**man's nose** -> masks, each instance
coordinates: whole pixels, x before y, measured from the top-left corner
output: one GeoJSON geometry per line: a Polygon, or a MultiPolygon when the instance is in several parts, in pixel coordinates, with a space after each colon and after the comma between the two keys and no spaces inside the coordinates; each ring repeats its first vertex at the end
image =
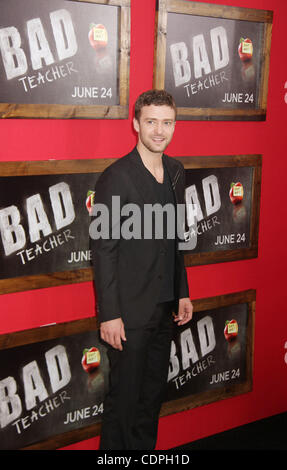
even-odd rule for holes
{"type": "Polygon", "coordinates": [[[163,131],[163,124],[160,122],[158,122],[156,126],[156,134],[158,135],[162,135],[163,131]]]}

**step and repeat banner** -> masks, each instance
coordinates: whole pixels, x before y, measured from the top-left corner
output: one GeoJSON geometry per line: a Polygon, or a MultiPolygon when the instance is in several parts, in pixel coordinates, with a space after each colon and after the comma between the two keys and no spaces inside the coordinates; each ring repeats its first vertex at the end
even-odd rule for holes
{"type": "MultiPolygon", "coordinates": [[[[0,0],[0,114],[1,118],[127,119],[129,111],[130,0],[8,0],[0,0]]],[[[183,0],[158,0],[156,12],[155,33],[154,88],[165,89],[175,97],[179,120],[266,120],[270,49],[273,13],[269,11],[207,4],[183,0]]],[[[81,320],[0,336],[0,449],[53,449],[100,434],[104,397],[108,383],[109,368],[105,346],[100,339],[96,318],[81,320]]],[[[95,186],[100,175],[115,159],[95,159],[0,162],[0,295],[93,280],[89,232],[93,207],[97,201],[95,186]]],[[[163,416],[248,392],[252,389],[256,291],[249,290],[193,301],[196,316],[186,326],[175,326],[171,346],[167,393],[161,412],[163,416]]],[[[184,165],[186,177],[186,207],[188,231],[184,254],[186,267],[254,258],[258,257],[258,237],[260,208],[262,155],[241,155],[175,156],[184,165]]]]}

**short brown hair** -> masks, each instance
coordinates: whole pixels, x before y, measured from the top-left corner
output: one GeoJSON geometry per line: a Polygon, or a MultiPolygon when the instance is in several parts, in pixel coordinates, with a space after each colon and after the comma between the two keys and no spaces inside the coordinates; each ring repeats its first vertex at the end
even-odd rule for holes
{"type": "Polygon", "coordinates": [[[158,106],[168,106],[174,109],[176,118],[177,111],[176,107],[175,102],[171,94],[163,90],[152,89],[145,92],[140,95],[137,99],[135,105],[135,118],[139,121],[140,116],[142,107],[147,106],[153,105],[158,106]]]}

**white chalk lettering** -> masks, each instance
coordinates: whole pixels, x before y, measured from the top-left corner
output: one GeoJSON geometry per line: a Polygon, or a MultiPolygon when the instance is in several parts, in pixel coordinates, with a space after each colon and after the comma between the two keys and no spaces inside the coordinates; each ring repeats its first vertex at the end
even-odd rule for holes
{"type": "Polygon", "coordinates": [[[221,205],[221,201],[220,197],[218,181],[217,177],[214,174],[203,179],[202,182],[203,189],[207,216],[208,216],[216,212],[220,209],[221,205]]]}
{"type": "Polygon", "coordinates": [[[24,396],[22,399],[17,391],[17,383],[14,377],[7,377],[0,381],[0,425],[2,429],[16,420],[21,416],[23,409],[23,400],[27,411],[31,410],[37,406],[38,402],[43,403],[40,407],[38,411],[33,411],[31,415],[20,419],[15,423],[18,432],[20,432],[20,424],[24,430],[28,426],[34,421],[52,411],[59,406],[65,399],[69,399],[64,391],[57,397],[49,399],[48,386],[50,385],[53,394],[66,386],[71,381],[71,371],[67,354],[65,347],[61,345],[57,345],[49,350],[45,354],[46,366],[48,371],[49,383],[45,384],[38,362],[34,360],[23,366],[19,375],[22,379],[24,396]]]}
{"type": "Polygon", "coordinates": [[[183,41],[179,43],[173,44],[170,46],[170,50],[172,59],[173,71],[176,88],[177,87],[189,81],[191,77],[191,70],[189,62],[187,59],[188,57],[188,50],[186,45],[183,41]]]}
{"type": "MultiPolygon", "coordinates": [[[[20,224],[21,216],[19,209],[16,206],[12,205],[0,210],[0,232],[5,254],[7,256],[24,248],[26,244],[26,234],[22,224],[20,224]]],[[[75,212],[71,193],[69,185],[63,181],[54,185],[49,188],[49,193],[56,229],[59,230],[71,224],[75,218],[75,212]]],[[[34,243],[37,242],[42,238],[51,235],[53,231],[40,194],[38,193],[31,196],[26,199],[26,207],[30,242],[34,243]]],[[[64,243],[59,233],[54,242],[51,238],[49,244],[52,246],[64,243]]],[[[37,256],[41,250],[49,251],[48,241],[40,248],[38,244],[35,249],[37,256]]],[[[70,238],[68,232],[64,232],[65,241],[70,238]]],[[[28,258],[31,256],[27,253],[28,258]]]]}
{"type": "MultiPolygon", "coordinates": [[[[227,35],[225,28],[223,26],[219,26],[210,30],[210,38],[212,54],[212,58],[208,56],[208,49],[206,43],[206,39],[203,34],[198,34],[191,39],[191,47],[193,59],[193,70],[194,78],[199,79],[204,75],[207,75],[225,67],[229,64],[229,55],[227,35]]],[[[188,55],[189,50],[185,42],[170,44],[170,51],[172,63],[174,81],[176,87],[188,83],[191,79],[191,59],[188,55]]],[[[205,86],[201,81],[202,87],[205,86]]],[[[220,81],[223,81],[222,76],[220,81]]],[[[218,84],[220,82],[218,77],[218,84]]]]}
{"type": "Polygon", "coordinates": [[[204,356],[213,351],[216,345],[215,333],[214,330],[212,318],[209,316],[205,316],[205,317],[197,322],[198,335],[199,337],[201,352],[202,356],[204,356]]]}
{"type": "Polygon", "coordinates": [[[33,424],[36,421],[38,421],[45,417],[56,409],[60,407],[65,401],[71,399],[65,390],[63,390],[56,396],[43,402],[39,407],[33,410],[30,414],[20,418],[13,422],[12,424],[15,428],[18,434],[20,434],[33,424]]]}
{"type": "Polygon", "coordinates": [[[204,70],[204,74],[208,74],[211,73],[211,69],[207,52],[206,47],[206,46],[203,34],[202,34],[195,36],[193,39],[193,45],[194,67],[194,78],[198,78],[202,77],[203,73],[204,70]]]}
{"type": "Polygon", "coordinates": [[[229,61],[229,54],[227,36],[226,30],[222,26],[218,26],[220,27],[213,28],[210,32],[211,41],[213,54],[213,58],[215,70],[222,68],[228,65],[229,61]]]}
{"type": "MultiPolygon", "coordinates": [[[[24,45],[21,40],[21,36],[16,27],[13,26],[0,29],[0,47],[4,68],[6,73],[7,81],[25,74],[28,69],[27,51],[24,50],[24,45]]],[[[56,50],[59,60],[63,60],[74,56],[77,52],[78,46],[72,19],[68,10],[61,9],[50,12],[50,22],[55,42],[56,50]]],[[[48,40],[49,36],[43,26],[41,18],[31,18],[26,24],[30,56],[30,60],[33,70],[38,70],[44,67],[55,63],[55,58],[52,53],[50,45],[48,40]]],[[[29,84],[31,88],[37,85],[33,82],[29,84]]]]}
{"type": "Polygon", "coordinates": [[[71,372],[66,351],[64,346],[58,345],[45,353],[45,356],[53,393],[64,387],[68,384],[71,379],[71,372]]]}
{"type": "Polygon", "coordinates": [[[59,60],[63,60],[73,56],[77,53],[78,47],[77,41],[75,33],[72,19],[70,13],[65,9],[61,9],[50,13],[51,23],[55,41],[59,60]]]}
{"type": "MultiPolygon", "coordinates": [[[[170,361],[168,377],[168,381],[175,380],[180,380],[180,372],[187,370],[191,377],[196,375],[207,368],[211,364],[215,362],[210,354],[216,347],[216,341],[214,328],[212,319],[210,316],[206,316],[197,322],[197,331],[199,343],[199,350],[195,347],[198,342],[194,342],[194,338],[190,326],[181,332],[178,344],[179,351],[177,351],[177,346],[175,341],[173,340],[171,344],[170,357],[170,361]],[[205,361],[201,359],[208,355],[205,361]]],[[[186,374],[183,375],[184,384],[186,379],[186,374]]]]}
{"type": "Polygon", "coordinates": [[[75,214],[74,207],[70,190],[69,186],[66,182],[62,182],[57,184],[50,187],[49,191],[51,203],[53,210],[56,226],[58,230],[72,223],[75,218],[75,214]]]}
{"type": "Polygon", "coordinates": [[[59,234],[49,236],[42,244],[37,243],[34,247],[23,249],[15,254],[19,257],[23,265],[27,262],[31,261],[35,259],[39,256],[46,253],[51,251],[75,238],[72,234],[71,229],[67,229],[62,232],[58,233],[59,234]]]}
{"type": "Polygon", "coordinates": [[[45,33],[40,17],[27,21],[27,32],[28,36],[31,55],[31,60],[33,69],[37,70],[43,67],[43,62],[47,65],[54,63],[54,58],[51,52],[45,33]]]}
{"type": "Polygon", "coordinates": [[[28,76],[24,76],[18,79],[22,84],[24,89],[26,93],[30,90],[48,82],[52,82],[56,80],[64,78],[74,73],[79,73],[74,67],[74,65],[71,61],[64,64],[59,65],[55,65],[44,72],[40,72],[36,75],[28,76]]]}
{"type": "Polygon", "coordinates": [[[33,361],[23,367],[23,381],[24,385],[25,397],[26,409],[29,410],[33,408],[37,404],[36,399],[37,397],[41,401],[45,400],[48,396],[48,393],[44,384],[38,365],[36,361],[33,361]]]}
{"type": "MultiPolygon", "coordinates": [[[[215,175],[210,175],[202,180],[202,184],[205,206],[206,215],[209,216],[213,214],[219,210],[221,206],[221,201],[219,189],[218,180],[215,175]]],[[[188,204],[187,211],[187,220],[189,226],[194,225],[195,219],[199,222],[202,221],[204,217],[201,205],[199,199],[197,189],[195,185],[191,185],[185,189],[186,203],[188,204]]]]}
{"type": "Polygon", "coordinates": [[[52,233],[52,229],[48,220],[42,201],[40,194],[36,194],[26,199],[26,204],[27,212],[29,227],[29,234],[31,242],[36,242],[40,240],[41,236],[40,232],[42,232],[43,236],[47,236],[52,233]]]}
{"type": "Polygon", "coordinates": [[[0,424],[1,428],[5,427],[20,416],[22,411],[22,407],[21,400],[17,393],[17,383],[13,377],[8,377],[5,379],[0,381],[0,424]]]}
{"type": "Polygon", "coordinates": [[[24,50],[21,47],[21,37],[18,31],[15,27],[9,27],[0,29],[0,46],[3,63],[7,78],[9,80],[26,73],[28,67],[26,58],[24,50]]]}
{"type": "Polygon", "coordinates": [[[26,242],[26,238],[24,229],[20,222],[20,213],[17,207],[13,205],[6,208],[0,210],[0,231],[5,254],[7,256],[20,249],[24,247],[26,242]]]}

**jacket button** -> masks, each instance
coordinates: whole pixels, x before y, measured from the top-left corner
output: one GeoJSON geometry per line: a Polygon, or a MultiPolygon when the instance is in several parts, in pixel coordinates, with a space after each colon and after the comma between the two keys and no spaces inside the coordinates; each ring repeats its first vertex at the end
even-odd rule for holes
{"type": "Polygon", "coordinates": [[[159,275],[158,278],[159,279],[161,280],[163,277],[162,275],[159,275]]]}

